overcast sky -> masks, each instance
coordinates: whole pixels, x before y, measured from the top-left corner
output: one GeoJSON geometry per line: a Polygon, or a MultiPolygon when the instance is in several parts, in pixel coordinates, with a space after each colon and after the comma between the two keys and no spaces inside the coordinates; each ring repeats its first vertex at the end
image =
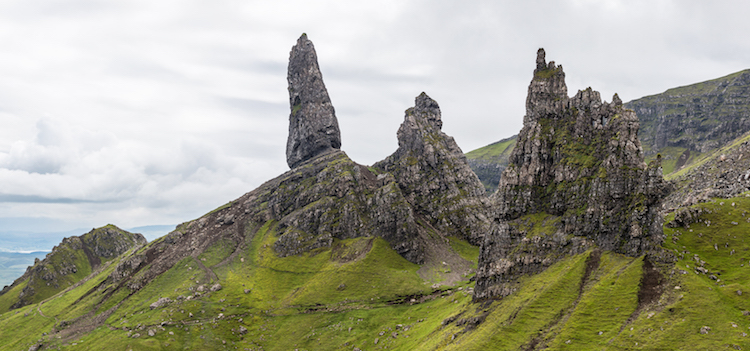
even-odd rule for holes
{"type": "Polygon", "coordinates": [[[289,115],[286,74],[289,51],[303,31],[314,42],[323,76],[341,126],[342,148],[355,161],[368,165],[384,158],[397,149],[396,133],[405,111],[423,90],[441,105],[445,130],[466,152],[517,133],[522,125],[526,90],[535,66],[536,49],[545,47],[548,59],[564,66],[570,95],[591,85],[609,102],[616,91],[626,101],[750,68],[750,2],[742,1],[365,1],[98,1],[88,0],[36,1],[4,0],[0,8],[0,231],[61,231],[115,224],[124,228],[161,224],[175,224],[194,219],[288,170],[284,157],[289,115]]]}

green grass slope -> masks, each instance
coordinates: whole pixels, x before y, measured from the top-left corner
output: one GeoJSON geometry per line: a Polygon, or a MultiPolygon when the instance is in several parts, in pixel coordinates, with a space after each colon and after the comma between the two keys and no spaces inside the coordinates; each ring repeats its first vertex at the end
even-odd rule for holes
{"type": "MultiPolygon", "coordinates": [[[[77,285],[41,302],[0,315],[0,350],[18,350],[41,344],[48,349],[127,350],[198,349],[307,350],[358,349],[365,350],[530,350],[744,349],[750,346],[750,299],[750,243],[746,242],[750,226],[750,197],[744,195],[736,198],[717,200],[694,206],[702,212],[686,227],[665,227],[666,247],[679,257],[676,263],[658,267],[657,275],[643,257],[634,258],[608,252],[591,251],[563,259],[540,274],[522,277],[515,293],[503,299],[472,302],[470,277],[452,287],[436,288],[417,274],[420,267],[401,258],[380,238],[361,238],[335,241],[332,246],[298,256],[278,258],[271,247],[278,235],[273,220],[253,228],[238,251],[232,242],[218,241],[202,254],[186,258],[135,293],[109,286],[106,279],[122,256],[77,285]],[[149,307],[162,296],[172,301],[156,308],[149,307]]],[[[451,247],[464,258],[476,260],[477,248],[452,237],[451,247]]]]}

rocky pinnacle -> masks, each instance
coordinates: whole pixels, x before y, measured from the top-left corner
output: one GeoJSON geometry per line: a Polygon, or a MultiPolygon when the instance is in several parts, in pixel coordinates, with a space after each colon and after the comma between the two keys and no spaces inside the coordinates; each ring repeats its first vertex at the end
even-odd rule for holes
{"type": "Polygon", "coordinates": [[[341,142],[340,133],[337,120],[318,65],[317,56],[312,42],[303,34],[291,50],[287,76],[291,112],[289,118],[289,133],[286,152],[287,162],[290,168],[294,168],[305,161],[332,150],[340,148],[341,142]]]}

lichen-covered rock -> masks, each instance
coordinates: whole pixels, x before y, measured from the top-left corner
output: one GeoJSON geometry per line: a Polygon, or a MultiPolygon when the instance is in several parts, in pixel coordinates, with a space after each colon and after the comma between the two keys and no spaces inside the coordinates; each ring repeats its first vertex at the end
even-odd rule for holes
{"type": "Polygon", "coordinates": [[[483,186],[468,164],[464,154],[452,138],[441,131],[442,125],[441,113],[438,104],[425,93],[421,93],[415,100],[415,106],[406,110],[405,119],[397,133],[399,147],[396,152],[384,160],[375,164],[374,167],[393,174],[399,187],[409,203],[414,206],[416,212],[427,219],[433,227],[446,234],[458,236],[478,245],[483,235],[489,231],[491,221],[488,215],[488,200],[483,186]]]}
{"type": "Polygon", "coordinates": [[[123,259],[109,276],[107,284],[137,290],[187,257],[198,257],[219,240],[223,246],[234,246],[237,251],[265,225],[278,236],[272,247],[279,257],[297,255],[332,246],[335,240],[380,237],[389,243],[390,247],[408,261],[426,266],[442,261],[451,263],[452,271],[442,273],[456,279],[471,269],[471,264],[453,251],[445,238],[435,234],[456,235],[477,241],[491,223],[486,214],[488,201],[481,184],[469,168],[463,155],[452,139],[441,132],[442,123],[438,104],[424,94],[418,96],[416,107],[408,110],[406,120],[399,130],[399,151],[373,168],[357,164],[338,148],[338,130],[333,112],[318,69],[312,45],[303,34],[293,49],[290,61],[290,100],[292,107],[288,154],[291,170],[265,183],[256,189],[198,219],[179,225],[175,231],[155,241],[139,252],[123,259]]]}
{"type": "Polygon", "coordinates": [[[151,310],[155,309],[160,308],[174,301],[167,297],[160,297],[157,301],[154,302],[149,306],[151,310]]]}
{"type": "Polygon", "coordinates": [[[340,148],[341,144],[340,132],[334,109],[324,84],[318,64],[316,53],[312,42],[303,34],[291,50],[288,71],[288,87],[291,111],[289,119],[289,132],[286,151],[287,161],[290,168],[296,167],[305,161],[327,152],[340,148]]]}
{"type": "MultiPolygon", "coordinates": [[[[647,166],[644,162],[642,149],[638,137],[639,122],[634,112],[623,108],[622,103],[615,93],[612,103],[602,102],[599,93],[589,88],[569,99],[562,67],[552,62],[546,63],[544,50],[540,49],[537,56],[537,65],[528,92],[523,128],[519,134],[517,144],[510,157],[510,163],[503,173],[497,191],[492,197],[500,221],[513,221],[527,215],[542,214],[558,217],[556,227],[566,242],[555,242],[550,247],[555,250],[575,253],[585,246],[593,244],[603,249],[633,256],[648,254],[667,259],[660,247],[663,240],[662,219],[657,206],[670,190],[661,175],[660,160],[656,160],[647,166]],[[588,245],[569,244],[586,238],[588,245]]],[[[480,252],[476,296],[486,298],[494,282],[512,282],[522,272],[535,272],[554,262],[542,253],[528,254],[523,250],[498,249],[498,242],[515,249],[522,241],[532,239],[499,226],[486,239],[480,252]],[[497,262],[514,262],[500,268],[497,262]],[[538,267],[518,267],[519,263],[538,267]]]]}

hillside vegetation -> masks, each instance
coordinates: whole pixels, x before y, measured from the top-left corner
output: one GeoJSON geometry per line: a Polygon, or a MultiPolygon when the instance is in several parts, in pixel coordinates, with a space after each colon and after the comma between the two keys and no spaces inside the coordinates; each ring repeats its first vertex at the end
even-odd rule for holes
{"type": "MultiPolygon", "coordinates": [[[[263,224],[255,233],[249,233],[240,252],[220,241],[199,257],[187,258],[134,294],[117,293],[110,296],[105,282],[114,265],[91,275],[82,285],[66,290],[42,302],[0,315],[0,350],[18,350],[41,344],[50,349],[251,349],[255,350],[324,349],[460,350],[573,349],[697,349],[747,347],[750,328],[750,303],[743,295],[750,287],[750,244],[743,240],[750,227],[750,194],[735,198],[715,200],[692,207],[699,214],[686,226],[665,227],[666,247],[680,257],[674,265],[658,267],[658,274],[644,275],[644,257],[632,258],[608,252],[591,251],[564,259],[540,274],[521,278],[519,291],[504,299],[472,302],[472,283],[467,279],[451,287],[433,288],[440,275],[425,279],[418,274],[419,266],[402,259],[380,238],[360,238],[337,241],[333,246],[298,256],[279,258],[270,249],[277,235],[274,221],[263,224]],[[171,300],[160,307],[149,307],[163,297],[171,300]]],[[[452,241],[455,251],[474,261],[479,249],[457,239],[452,241]]],[[[675,213],[666,218],[672,224],[675,213]]]]}

